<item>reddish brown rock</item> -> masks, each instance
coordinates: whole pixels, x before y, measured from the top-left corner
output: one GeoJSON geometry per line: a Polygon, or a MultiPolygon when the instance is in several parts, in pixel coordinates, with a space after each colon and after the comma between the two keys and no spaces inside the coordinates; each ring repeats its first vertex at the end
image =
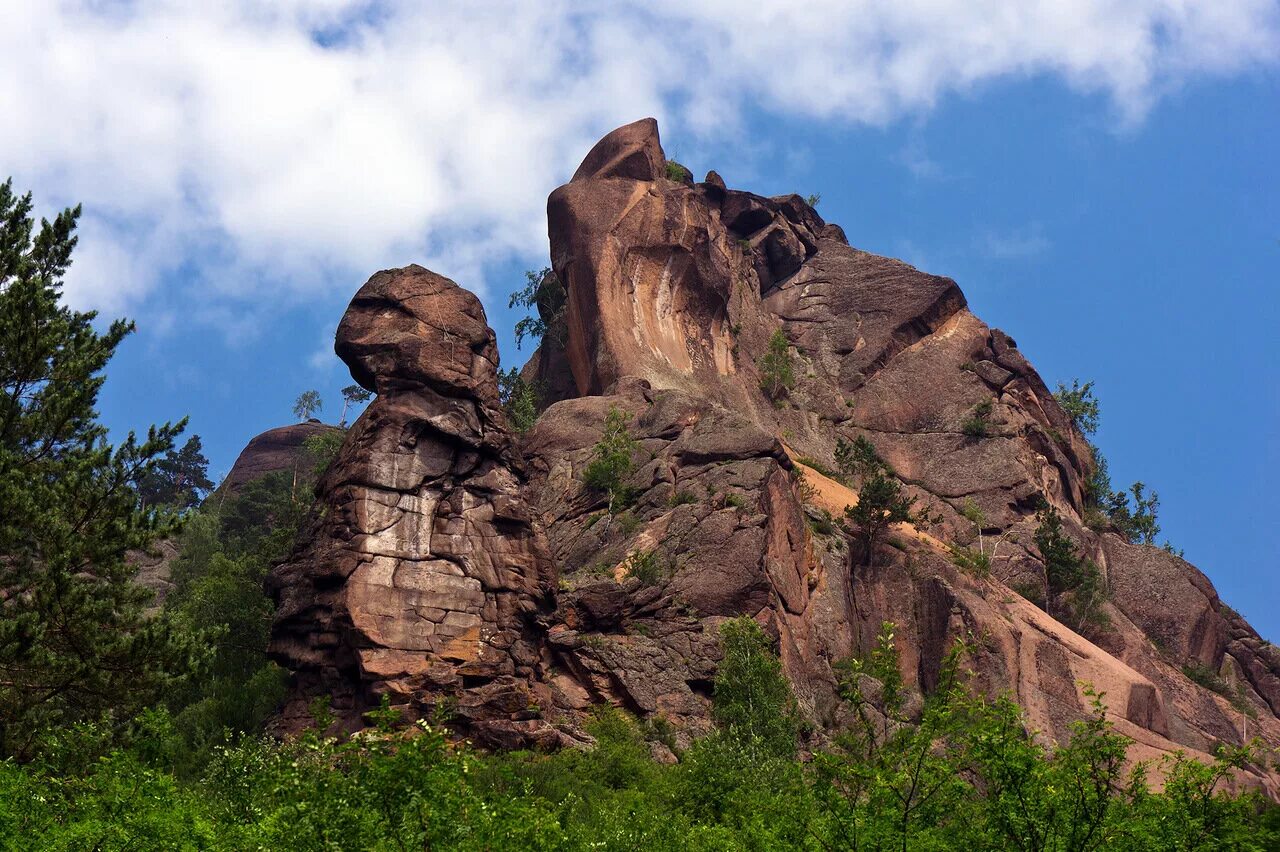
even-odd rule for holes
{"type": "Polygon", "coordinates": [[[548,606],[554,571],[520,493],[518,473],[507,463],[508,436],[498,415],[495,344],[478,299],[452,282],[418,266],[378,273],[356,294],[338,330],[336,348],[358,382],[378,394],[351,430],[320,487],[324,509],[302,548],[272,573],[269,584],[278,605],[269,651],[295,675],[287,715],[300,716],[311,695],[330,693],[337,714],[350,726],[384,693],[419,714],[445,698],[458,701],[460,715],[483,742],[491,722],[504,745],[528,726],[507,726],[536,701],[532,685],[544,677],[536,618],[548,606]]]}
{"type": "Polygon", "coordinates": [[[302,459],[304,442],[311,437],[335,431],[339,428],[316,420],[311,421],[274,428],[255,436],[240,454],[220,488],[226,488],[233,494],[246,483],[281,470],[294,470],[302,459]]]}
{"type": "MultiPolygon", "coordinates": [[[[1184,561],[1086,529],[1080,517],[1091,452],[1012,338],[975,318],[955,282],[855,249],[798,196],[766,198],[730,189],[713,173],[702,184],[668,178],[655,122],[646,119],[606,135],[548,204],[552,262],[568,291],[563,338],[544,345],[524,372],[556,391],[515,455],[497,409],[492,338],[475,298],[419,267],[378,275],[357,295],[339,333],[339,352],[378,398],[353,429],[323,490],[329,511],[306,548],[272,575],[281,606],[272,651],[298,674],[294,703],[327,690],[352,719],[383,690],[418,708],[445,694],[458,699],[460,719],[496,746],[571,742],[572,723],[599,700],[672,721],[682,739],[706,730],[723,618],[750,615],[773,636],[803,710],[821,728],[839,727],[847,710],[836,694],[833,662],[867,651],[884,620],[896,623],[903,677],[917,697],[934,687],[946,648],[965,637],[981,689],[1013,692],[1042,736],[1059,741],[1090,708],[1089,685],[1105,694],[1109,716],[1142,760],[1183,748],[1199,753],[1255,735],[1280,744],[1280,658],[1243,621],[1223,607],[1206,578],[1184,561]],[[936,521],[923,532],[902,526],[871,555],[837,523],[857,488],[832,476],[837,441],[865,435],[936,521]],[[1040,598],[1045,572],[1032,538],[1039,502],[1054,504],[1081,549],[1103,566],[1113,592],[1108,627],[1071,629],[1010,588],[1040,598]],[[627,511],[609,516],[604,495],[585,487],[582,475],[611,408],[625,412],[638,445],[627,511]],[[778,329],[790,342],[797,382],[774,401],[761,392],[758,361],[778,329]],[[968,576],[951,562],[950,546],[974,544],[980,534],[993,553],[991,577],[968,576]],[[1219,673],[1222,695],[1187,677],[1192,663],[1219,673]],[[959,513],[969,500],[988,518],[980,532],[959,513]]],[[[1251,779],[1276,797],[1280,779],[1258,768],[1251,779]]]]}

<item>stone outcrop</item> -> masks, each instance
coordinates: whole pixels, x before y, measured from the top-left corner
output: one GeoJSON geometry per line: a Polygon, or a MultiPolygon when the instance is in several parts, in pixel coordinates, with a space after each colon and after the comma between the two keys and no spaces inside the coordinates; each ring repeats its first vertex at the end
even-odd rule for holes
{"type": "Polygon", "coordinates": [[[534,720],[538,686],[546,680],[535,619],[549,607],[554,574],[541,533],[533,526],[508,454],[509,436],[501,424],[496,381],[497,348],[478,299],[451,281],[418,266],[375,274],[356,295],[338,329],[336,349],[357,381],[378,395],[348,433],[340,452],[318,487],[324,508],[301,549],[272,573],[269,584],[278,606],[269,652],[295,675],[287,717],[303,717],[308,698],[327,693],[339,718],[353,727],[382,694],[421,713],[442,702],[456,702],[457,712],[481,741],[508,746],[559,735],[534,720]]]}
{"type": "MultiPolygon", "coordinates": [[[[295,675],[294,710],[311,694],[332,694],[352,725],[380,692],[423,711],[444,695],[457,700],[463,725],[495,744],[571,742],[586,709],[601,700],[671,722],[682,739],[709,729],[711,687],[719,659],[718,626],[727,616],[753,616],[775,639],[804,712],[822,729],[840,726],[847,711],[837,696],[833,663],[866,651],[884,620],[896,623],[904,679],[920,693],[932,689],[950,643],[968,636],[980,688],[1012,691],[1044,738],[1060,740],[1089,709],[1088,684],[1105,693],[1108,712],[1141,759],[1184,749],[1199,753],[1255,735],[1280,744],[1280,656],[1218,598],[1207,578],[1182,559],[1084,526],[1084,487],[1093,463],[1090,450],[1011,337],[974,317],[956,283],[856,249],[798,196],[767,198],[729,189],[713,171],[699,184],[666,163],[654,121],[645,119],[606,135],[548,203],[552,264],[565,289],[564,327],[523,369],[549,393],[534,429],[517,441],[504,428],[497,400],[493,339],[475,297],[419,267],[378,274],[358,293],[339,330],[337,351],[378,398],[353,429],[321,489],[327,511],[304,546],[271,579],[280,606],[271,650],[295,675]],[[833,472],[836,442],[865,436],[935,520],[923,531],[903,526],[871,554],[838,523],[857,491],[833,472]],[[1069,534],[1103,568],[1111,594],[1105,627],[1063,623],[1027,598],[1042,600],[1046,572],[1031,538],[1042,500],[1059,509],[1069,534]],[[622,411],[638,444],[627,510],[614,514],[582,478],[608,413],[622,411]],[[778,330],[790,342],[797,382],[776,401],[761,392],[759,359],[778,330]],[[949,549],[981,537],[993,551],[991,576],[974,576],[953,565],[949,549]],[[960,512],[970,501],[987,517],[980,531],[960,512]]],[[[1241,779],[1280,794],[1280,779],[1258,766],[1241,779]]]]}
{"type": "Polygon", "coordinates": [[[246,483],[278,471],[294,470],[302,458],[304,442],[311,437],[335,431],[339,428],[313,419],[306,422],[279,427],[268,430],[251,439],[239,456],[224,481],[219,487],[235,494],[246,483]]]}

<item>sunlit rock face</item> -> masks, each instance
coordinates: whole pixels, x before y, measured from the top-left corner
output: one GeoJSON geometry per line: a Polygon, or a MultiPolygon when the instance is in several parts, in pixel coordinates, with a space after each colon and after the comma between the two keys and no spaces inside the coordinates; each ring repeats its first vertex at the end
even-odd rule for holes
{"type": "Polygon", "coordinates": [[[378,273],[357,293],[338,329],[336,348],[358,382],[378,395],[353,427],[320,486],[322,512],[303,547],[271,574],[270,586],[279,605],[270,648],[272,655],[295,674],[288,716],[301,717],[311,696],[331,695],[335,712],[351,725],[385,692],[397,703],[420,713],[447,699],[480,737],[504,743],[546,735],[539,724],[522,716],[539,701],[536,692],[545,672],[534,618],[547,607],[553,572],[542,537],[531,524],[516,471],[509,465],[509,436],[501,422],[496,383],[496,346],[478,299],[451,281],[418,266],[378,273]]]}
{"type": "MultiPolygon", "coordinates": [[[[270,649],[295,674],[286,720],[301,720],[310,697],[327,694],[351,728],[383,692],[418,714],[447,698],[465,731],[494,746],[577,742],[588,708],[601,701],[671,723],[680,741],[710,729],[712,685],[720,659],[719,626],[728,616],[754,617],[775,640],[783,666],[818,740],[848,720],[837,686],[836,663],[867,652],[884,622],[894,622],[904,681],[921,694],[935,688],[942,658],[958,639],[967,642],[975,689],[1013,694],[1042,738],[1062,741],[1101,691],[1116,728],[1133,739],[1133,759],[1153,758],[1181,749],[1202,755],[1253,736],[1280,745],[1280,655],[1219,600],[1207,578],[1183,560],[1083,524],[1084,491],[1093,463],[1089,447],[1011,337],[976,318],[955,282],[855,248],[798,195],[767,198],[729,189],[713,171],[699,184],[666,162],[654,121],[646,119],[608,133],[548,204],[551,263],[564,288],[563,325],[522,371],[543,393],[543,411],[529,434],[513,439],[499,412],[494,341],[476,297],[419,266],[378,273],[356,295],[338,331],[337,349],[359,382],[378,393],[319,486],[324,512],[298,550],[270,579],[279,608],[270,649]],[[837,443],[865,437],[932,519],[924,530],[896,527],[873,554],[839,523],[859,484],[834,470],[837,443]],[[1080,550],[1100,565],[1111,593],[1104,623],[1084,625],[1041,605],[1046,571],[1034,542],[1037,506],[1055,506],[1080,550]],[[622,412],[636,444],[627,511],[609,515],[605,496],[582,481],[609,412],[622,412]],[[795,382],[774,400],[761,390],[761,358],[778,333],[789,346],[795,382]],[[991,560],[989,577],[959,570],[950,550],[982,543],[991,560]],[[1214,693],[1186,675],[1193,669],[1215,672],[1229,694],[1214,693]],[[980,529],[961,511],[974,507],[986,517],[980,529]]],[[[1280,778],[1255,766],[1238,778],[1280,798],[1280,778]]]]}

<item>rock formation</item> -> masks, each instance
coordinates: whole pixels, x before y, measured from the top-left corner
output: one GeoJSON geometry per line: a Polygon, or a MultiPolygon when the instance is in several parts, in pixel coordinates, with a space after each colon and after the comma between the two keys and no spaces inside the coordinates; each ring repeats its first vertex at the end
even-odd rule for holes
{"type": "Polygon", "coordinates": [[[234,493],[249,482],[280,470],[293,470],[302,457],[304,443],[308,438],[336,430],[337,427],[324,424],[317,420],[309,421],[270,429],[254,437],[240,454],[224,481],[218,488],[234,493]]]}
{"type": "MultiPolygon", "coordinates": [[[[1280,656],[1219,600],[1207,578],[1183,560],[1083,524],[1084,487],[1093,463],[1090,450],[1012,338],[975,318],[955,282],[855,249],[798,196],[767,198],[728,189],[714,172],[696,185],[667,166],[654,121],[646,119],[606,135],[548,203],[552,263],[566,290],[562,326],[525,367],[524,376],[553,391],[534,428],[517,441],[504,428],[497,400],[494,340],[475,297],[418,266],[377,274],[360,290],[339,327],[337,349],[361,384],[378,393],[321,485],[326,513],[302,547],[271,578],[280,605],[271,650],[295,675],[291,713],[313,695],[328,693],[351,726],[382,692],[421,712],[446,695],[458,700],[463,725],[495,744],[566,742],[589,705],[602,700],[672,722],[682,738],[707,730],[721,620],[745,613],[772,633],[803,709],[822,728],[842,722],[832,663],[866,650],[884,620],[896,622],[905,680],[927,693],[946,647],[959,636],[975,637],[974,663],[981,688],[1011,691],[1045,737],[1059,740],[1088,709],[1087,684],[1105,693],[1109,715],[1143,758],[1183,748],[1199,753],[1255,735],[1280,744],[1280,656]],[[858,497],[831,472],[838,439],[867,438],[937,522],[922,532],[905,526],[872,555],[832,522],[858,497]],[[1012,589],[1044,589],[1045,569],[1031,538],[1042,499],[1058,509],[1073,540],[1104,569],[1111,595],[1105,628],[1063,624],[1012,589]],[[612,408],[624,413],[639,445],[627,511],[614,515],[581,477],[612,408]],[[761,392],[758,360],[779,329],[792,347],[798,381],[780,400],[761,392]],[[966,573],[952,564],[949,545],[969,545],[979,534],[998,543],[989,577],[966,573]],[[1216,672],[1230,688],[1221,695],[1190,679],[1188,671],[1216,672]],[[981,531],[960,512],[970,500],[987,518],[981,531]]],[[[1280,779],[1256,767],[1248,781],[1280,794],[1280,779]]]]}
{"type": "Polygon", "coordinates": [[[535,617],[549,608],[553,573],[542,534],[532,525],[509,454],[509,436],[499,424],[496,346],[478,299],[451,281],[417,266],[376,274],[358,291],[337,331],[337,350],[358,382],[378,395],[351,429],[337,457],[319,485],[324,508],[300,550],[273,572],[269,586],[279,606],[269,652],[296,675],[286,719],[305,716],[307,700],[321,694],[331,696],[333,710],[350,725],[382,694],[423,711],[450,700],[483,743],[509,745],[558,734],[539,723],[527,724],[545,675],[535,617]]]}

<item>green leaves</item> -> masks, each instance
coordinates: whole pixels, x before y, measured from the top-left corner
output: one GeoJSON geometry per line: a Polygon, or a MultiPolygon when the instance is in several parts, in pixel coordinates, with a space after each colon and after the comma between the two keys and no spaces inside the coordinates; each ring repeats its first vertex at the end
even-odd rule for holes
{"type": "Polygon", "coordinates": [[[634,456],[637,450],[637,443],[631,436],[627,427],[628,415],[619,409],[611,407],[607,415],[601,440],[594,446],[592,458],[583,473],[583,483],[589,487],[605,493],[608,498],[608,512],[613,515],[625,503],[630,491],[625,482],[634,470],[634,456]]]}
{"type": "Polygon", "coordinates": [[[506,371],[498,370],[499,399],[512,429],[518,433],[522,434],[528,431],[536,421],[539,413],[539,391],[535,383],[528,382],[521,376],[520,371],[513,367],[506,371]]]}
{"type": "Polygon", "coordinates": [[[186,422],[150,428],[143,440],[131,433],[119,446],[112,447],[94,409],[107,364],[133,324],[117,319],[101,333],[94,328],[95,314],[72,311],[61,304],[61,278],[70,261],[79,209],[62,211],[51,224],[43,219],[34,237],[30,195],[16,198],[8,181],[0,187],[0,588],[6,591],[0,603],[0,753],[30,758],[51,726],[98,719],[110,714],[127,719],[182,677],[201,656],[198,642],[165,616],[147,617],[148,594],[132,584],[133,572],[124,555],[176,530],[174,511],[140,507],[137,484],[163,478],[163,466],[186,422]]]}
{"type": "Polygon", "coordinates": [[[777,402],[785,392],[794,387],[795,381],[794,359],[791,353],[789,341],[781,329],[776,329],[771,336],[765,353],[760,359],[758,366],[760,377],[760,386],[771,399],[777,402]]]}
{"type": "Polygon", "coordinates": [[[565,316],[567,309],[567,290],[551,267],[525,271],[525,285],[511,294],[509,301],[509,308],[521,307],[536,310],[536,314],[528,314],[517,322],[514,329],[516,343],[518,350],[526,336],[542,341],[546,340],[558,347],[564,347],[567,330],[565,323],[565,316]]]}

